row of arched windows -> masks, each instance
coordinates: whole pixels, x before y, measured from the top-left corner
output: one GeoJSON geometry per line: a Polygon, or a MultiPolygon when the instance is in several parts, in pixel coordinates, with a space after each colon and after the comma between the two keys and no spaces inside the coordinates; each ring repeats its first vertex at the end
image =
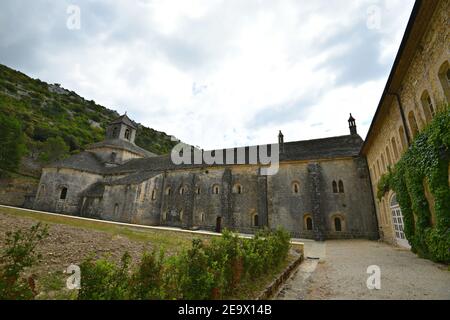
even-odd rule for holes
{"type": "MultiPolygon", "coordinates": [[[[387,140],[385,148],[381,153],[377,160],[373,163],[371,169],[375,182],[387,171],[389,166],[391,166],[399,160],[402,152],[408,148],[405,129],[402,125],[400,125],[397,132],[387,140]]],[[[428,90],[424,90],[418,99],[421,110],[412,110],[407,113],[407,125],[412,139],[418,134],[419,131],[418,118],[423,124],[422,117],[417,117],[421,115],[415,113],[421,111],[424,117],[425,122],[430,122],[436,113],[437,110],[436,105],[428,90]]],[[[438,70],[438,78],[443,90],[444,95],[449,103],[450,101],[450,73],[449,62],[445,61],[438,70]]]]}
{"type": "MultiPolygon", "coordinates": [[[[331,217],[331,219],[332,225],[334,229],[333,231],[338,232],[342,232],[344,228],[343,226],[344,224],[344,217],[335,215],[331,217]]],[[[304,229],[308,231],[312,231],[313,229],[313,220],[311,215],[308,214],[304,216],[304,229]]]]}
{"type": "MultiPolygon", "coordinates": [[[[241,194],[243,193],[243,189],[242,185],[238,184],[235,184],[232,189],[232,193],[237,194],[241,194]]],[[[215,194],[216,195],[220,194],[220,187],[217,183],[211,187],[211,194],[215,194]]],[[[187,187],[183,186],[179,188],[179,193],[180,195],[184,195],[187,191],[187,187]]],[[[165,190],[165,195],[171,195],[172,193],[172,188],[168,186],[165,190]]],[[[202,191],[200,187],[195,187],[195,194],[201,194],[202,191]]],[[[156,190],[152,190],[152,200],[156,200],[156,190]]]]}
{"type": "Polygon", "coordinates": [[[333,194],[334,193],[344,193],[344,185],[342,180],[340,180],[337,182],[334,180],[332,183],[333,194]]]}

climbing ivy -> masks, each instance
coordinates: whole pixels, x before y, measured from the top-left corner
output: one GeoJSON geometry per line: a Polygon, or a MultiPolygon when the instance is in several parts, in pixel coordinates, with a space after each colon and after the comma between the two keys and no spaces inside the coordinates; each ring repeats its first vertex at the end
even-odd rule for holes
{"type": "Polygon", "coordinates": [[[404,231],[413,251],[422,257],[441,262],[450,263],[450,194],[449,179],[450,143],[450,106],[446,105],[438,112],[428,126],[416,136],[412,144],[399,161],[384,175],[380,179],[378,185],[377,196],[379,200],[390,190],[395,191],[404,219],[404,231]],[[425,184],[428,184],[429,190],[434,200],[434,220],[425,191],[425,184]]]}

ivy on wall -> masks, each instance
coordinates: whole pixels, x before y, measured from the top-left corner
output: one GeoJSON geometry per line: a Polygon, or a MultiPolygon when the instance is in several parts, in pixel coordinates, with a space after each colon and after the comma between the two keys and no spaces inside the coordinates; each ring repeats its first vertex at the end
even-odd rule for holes
{"type": "Polygon", "coordinates": [[[411,146],[398,162],[384,175],[380,179],[378,185],[377,196],[379,200],[390,190],[395,191],[404,219],[404,231],[413,251],[422,257],[436,261],[450,263],[450,198],[449,175],[450,147],[450,106],[448,105],[438,112],[428,126],[416,136],[411,146]],[[425,184],[428,184],[429,190],[434,200],[434,220],[425,192],[425,184]]]}

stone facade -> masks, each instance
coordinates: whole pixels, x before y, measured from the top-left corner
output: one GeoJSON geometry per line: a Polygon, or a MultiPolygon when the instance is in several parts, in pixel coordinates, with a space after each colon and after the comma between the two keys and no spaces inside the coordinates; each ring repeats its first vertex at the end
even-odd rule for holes
{"type": "Polygon", "coordinates": [[[350,135],[315,140],[280,143],[280,161],[278,173],[274,175],[262,175],[263,163],[250,163],[248,153],[243,164],[235,165],[224,164],[174,165],[169,156],[158,156],[145,152],[134,145],[135,128],[130,125],[131,121],[125,115],[108,127],[106,140],[87,147],[86,151],[43,169],[39,187],[34,205],[36,209],[130,223],[219,231],[224,228],[251,234],[262,227],[275,228],[282,226],[294,236],[319,239],[364,237],[374,239],[378,237],[376,216],[371,194],[369,176],[366,160],[358,154],[363,142],[356,132],[356,125],[352,122],[350,135]],[[123,134],[124,128],[131,129],[127,140],[123,134]],[[118,157],[120,153],[134,155],[128,158],[118,157]],[[112,131],[122,134],[113,137],[112,131]]]}
{"type": "Polygon", "coordinates": [[[443,0],[418,1],[415,8],[389,80],[361,152],[366,156],[370,171],[373,195],[375,199],[380,235],[385,241],[395,244],[398,240],[394,230],[391,206],[394,194],[390,193],[385,195],[381,201],[376,199],[378,181],[383,174],[387,172],[389,166],[393,166],[407,149],[414,136],[431,120],[436,110],[450,102],[450,77],[449,73],[450,53],[449,19],[450,7],[450,2],[443,0]]]}

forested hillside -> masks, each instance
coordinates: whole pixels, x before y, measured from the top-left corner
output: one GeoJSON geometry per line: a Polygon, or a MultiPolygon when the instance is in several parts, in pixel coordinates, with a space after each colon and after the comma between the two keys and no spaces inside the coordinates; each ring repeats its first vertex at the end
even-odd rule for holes
{"type": "MultiPolygon", "coordinates": [[[[120,114],[81,97],[74,92],[65,89],[56,84],[48,84],[38,79],[33,79],[22,73],[0,64],[0,116],[3,136],[0,141],[3,147],[2,153],[5,160],[10,158],[12,163],[17,155],[23,159],[20,166],[16,168],[10,163],[4,166],[0,165],[4,176],[8,171],[36,175],[42,165],[80,151],[86,145],[103,139],[106,125],[120,114]]],[[[168,135],[138,124],[136,144],[141,147],[157,154],[167,154],[174,144],[168,135]]]]}

